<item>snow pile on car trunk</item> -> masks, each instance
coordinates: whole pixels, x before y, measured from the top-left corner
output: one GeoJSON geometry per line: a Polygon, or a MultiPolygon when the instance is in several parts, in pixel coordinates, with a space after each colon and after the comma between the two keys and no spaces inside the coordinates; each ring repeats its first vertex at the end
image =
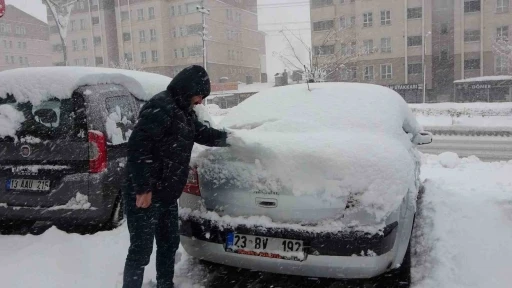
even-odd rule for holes
{"type": "Polygon", "coordinates": [[[142,100],[149,100],[153,95],[166,89],[171,80],[171,78],[162,75],[151,73],[119,69],[87,67],[36,67],[32,68],[26,68],[14,69],[0,72],[0,97],[5,98],[7,94],[13,94],[15,98],[18,102],[30,102],[36,105],[51,98],[56,98],[61,99],[70,98],[74,90],[81,86],[87,85],[104,84],[117,84],[122,85],[132,93],[136,97],[142,100]]]}
{"type": "Polygon", "coordinates": [[[4,137],[9,136],[15,137],[16,131],[21,127],[21,123],[26,120],[23,113],[17,110],[10,105],[0,105],[0,137],[4,137]]]}
{"type": "Polygon", "coordinates": [[[360,203],[360,207],[374,214],[378,222],[397,208],[408,190],[417,191],[416,168],[419,158],[410,140],[411,136],[403,132],[416,133],[422,130],[404,100],[392,90],[377,85],[329,83],[311,85],[312,91],[308,90],[306,85],[297,85],[267,90],[248,99],[236,107],[221,121],[220,126],[232,128],[245,143],[226,149],[208,150],[200,155],[195,163],[199,165],[201,177],[217,185],[234,185],[249,192],[255,189],[274,191],[290,190],[296,195],[317,195],[328,201],[345,201],[349,197],[353,197],[360,203]]]}

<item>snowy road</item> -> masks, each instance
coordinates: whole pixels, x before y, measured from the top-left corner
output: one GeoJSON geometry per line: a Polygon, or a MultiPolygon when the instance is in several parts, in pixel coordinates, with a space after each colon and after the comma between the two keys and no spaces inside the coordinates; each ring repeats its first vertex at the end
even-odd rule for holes
{"type": "Polygon", "coordinates": [[[463,157],[474,155],[481,159],[483,161],[505,161],[512,160],[512,137],[501,137],[479,136],[444,136],[434,135],[434,142],[428,145],[420,146],[419,150],[425,153],[434,154],[440,154],[447,151],[454,152],[463,157]]]}
{"type": "MultiPolygon", "coordinates": [[[[510,259],[512,259],[512,201],[512,162],[483,163],[474,158],[463,159],[458,163],[445,157],[425,156],[421,178],[426,181],[427,191],[424,195],[421,214],[418,218],[414,243],[413,270],[414,288],[449,287],[486,287],[501,288],[510,287],[512,280],[510,259]],[[444,168],[451,165],[456,168],[444,168]]],[[[0,236],[0,287],[40,287],[45,288],[94,287],[103,288],[120,287],[122,268],[128,245],[128,236],[126,225],[116,230],[88,236],[66,234],[52,227],[41,236],[0,236]]],[[[270,283],[277,287],[343,287],[340,281],[316,280],[254,272],[221,269],[211,272],[181,251],[177,260],[176,277],[177,287],[269,287],[270,283]],[[236,279],[230,282],[226,284],[226,279],[236,279]]],[[[155,277],[153,257],[145,276],[146,286],[155,277]]]]}

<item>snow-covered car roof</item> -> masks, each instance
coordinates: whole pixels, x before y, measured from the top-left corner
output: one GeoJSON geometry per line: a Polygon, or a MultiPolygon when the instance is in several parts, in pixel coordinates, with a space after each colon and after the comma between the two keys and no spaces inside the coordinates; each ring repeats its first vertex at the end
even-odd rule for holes
{"type": "Polygon", "coordinates": [[[87,85],[104,84],[117,84],[122,85],[132,93],[136,97],[141,100],[147,101],[154,95],[164,90],[172,79],[166,76],[152,73],[121,69],[86,67],[33,67],[8,70],[0,72],[0,97],[5,98],[7,94],[13,94],[15,98],[19,102],[29,102],[37,104],[50,98],[54,98],[63,99],[71,97],[74,90],[81,86],[87,85]]]}
{"type": "Polygon", "coordinates": [[[330,130],[346,130],[362,129],[382,133],[402,135],[404,131],[415,134],[422,129],[404,99],[396,92],[388,88],[378,85],[355,83],[318,83],[310,85],[311,92],[306,84],[300,84],[268,89],[261,92],[249,98],[230,111],[220,124],[227,127],[253,127],[260,126],[259,130],[263,129],[267,131],[278,130],[282,128],[279,123],[289,126],[293,123],[297,124],[295,128],[303,132],[307,130],[314,132],[330,130]]]}

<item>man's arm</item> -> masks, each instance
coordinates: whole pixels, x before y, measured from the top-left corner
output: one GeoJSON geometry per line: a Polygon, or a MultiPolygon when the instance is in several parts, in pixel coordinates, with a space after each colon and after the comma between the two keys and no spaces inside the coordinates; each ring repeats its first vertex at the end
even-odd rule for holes
{"type": "Polygon", "coordinates": [[[224,147],[228,146],[226,142],[227,136],[227,132],[208,127],[196,119],[195,120],[195,129],[196,127],[195,137],[194,141],[199,144],[212,147],[224,147]]]}
{"type": "Polygon", "coordinates": [[[153,163],[153,154],[155,149],[157,149],[157,144],[162,134],[162,125],[164,125],[166,116],[160,111],[156,111],[149,109],[142,112],[140,117],[132,133],[128,142],[128,160],[132,168],[130,176],[137,195],[141,195],[151,191],[152,189],[152,185],[159,179],[155,177],[158,170],[158,163],[153,163]]]}

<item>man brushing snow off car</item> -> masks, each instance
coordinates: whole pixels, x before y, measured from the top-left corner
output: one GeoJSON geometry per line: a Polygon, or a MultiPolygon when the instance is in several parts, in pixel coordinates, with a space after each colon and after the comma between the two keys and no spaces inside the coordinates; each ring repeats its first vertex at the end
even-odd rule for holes
{"type": "Polygon", "coordinates": [[[198,121],[193,107],[201,103],[210,93],[210,81],[207,73],[201,66],[190,66],[178,74],[171,82],[166,90],[156,95],[141,109],[138,121],[128,142],[127,180],[124,192],[125,207],[130,235],[130,245],[124,271],[123,288],[141,287],[145,268],[149,262],[153,247],[153,239],[156,238],[157,248],[156,263],[157,287],[173,287],[174,263],[175,253],[179,245],[178,216],[177,200],[180,196],[187,181],[191,154],[194,143],[215,147],[227,146],[228,136],[226,132],[207,127],[198,121]]]}

